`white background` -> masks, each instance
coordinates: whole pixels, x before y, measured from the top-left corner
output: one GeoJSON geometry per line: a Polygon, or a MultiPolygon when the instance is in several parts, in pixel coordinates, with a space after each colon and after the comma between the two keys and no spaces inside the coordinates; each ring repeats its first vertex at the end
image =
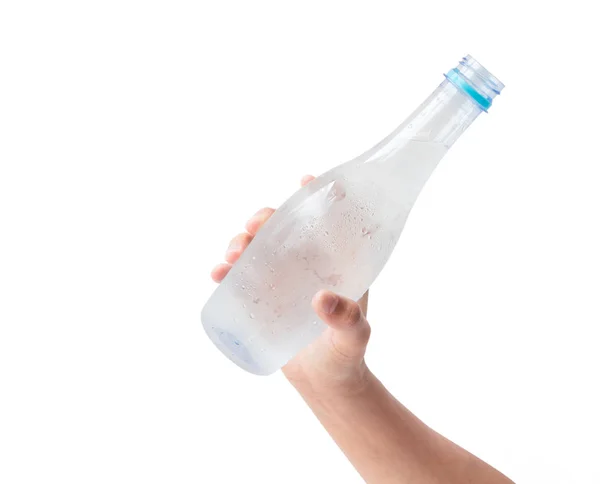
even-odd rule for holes
{"type": "Polygon", "coordinates": [[[385,2],[104,1],[100,2],[1,0],[0,19],[0,483],[359,483],[360,479],[283,376],[249,376],[221,356],[204,335],[198,315],[215,286],[207,276],[247,217],[263,205],[277,206],[295,190],[303,173],[318,174],[367,150],[400,123],[443,79],[442,74],[469,52],[508,86],[487,115],[482,116],[451,150],[422,192],[391,260],[373,288],[369,318],[374,329],[367,360],[372,369],[403,403],[436,429],[522,483],[600,483],[599,307],[600,289],[600,158],[598,154],[598,29],[590,2],[389,1],[385,2]]]}

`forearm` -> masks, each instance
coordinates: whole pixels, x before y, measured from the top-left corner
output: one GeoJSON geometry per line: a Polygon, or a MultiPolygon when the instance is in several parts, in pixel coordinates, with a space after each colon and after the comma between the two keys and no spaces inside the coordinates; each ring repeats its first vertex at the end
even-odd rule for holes
{"type": "Polygon", "coordinates": [[[363,478],[370,484],[395,483],[469,483],[506,484],[512,481],[468,452],[446,439],[428,427],[395,399],[367,369],[361,382],[342,391],[329,393],[313,392],[310,387],[297,388],[317,417],[363,478]]]}

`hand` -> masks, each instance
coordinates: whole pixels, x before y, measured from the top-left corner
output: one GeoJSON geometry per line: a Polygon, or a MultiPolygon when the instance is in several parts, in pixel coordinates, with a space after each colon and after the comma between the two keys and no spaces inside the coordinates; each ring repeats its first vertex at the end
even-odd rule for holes
{"type": "MultiPolygon", "coordinates": [[[[365,365],[364,356],[370,333],[370,327],[365,317],[367,308],[368,292],[357,302],[324,290],[319,292],[313,297],[312,305],[317,315],[328,327],[313,343],[304,349],[284,366],[282,370],[290,382],[303,394],[309,393],[324,396],[331,394],[354,394],[362,391],[367,385],[370,373],[365,365]]],[[[242,253],[248,246],[258,231],[274,212],[273,208],[262,208],[246,223],[246,231],[235,236],[231,241],[225,255],[226,263],[219,264],[213,269],[211,276],[215,282],[221,282],[242,253]]],[[[314,176],[304,176],[301,182],[302,187],[311,182],[314,176]]]]}

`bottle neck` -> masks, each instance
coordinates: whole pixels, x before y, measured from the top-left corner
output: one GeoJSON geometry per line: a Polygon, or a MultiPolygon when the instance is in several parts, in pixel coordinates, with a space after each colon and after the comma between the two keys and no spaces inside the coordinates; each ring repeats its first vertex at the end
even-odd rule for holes
{"type": "Polygon", "coordinates": [[[445,75],[446,79],[404,123],[398,128],[397,133],[402,138],[441,144],[447,149],[451,147],[458,138],[468,127],[482,111],[487,111],[492,104],[493,99],[502,91],[504,85],[475,59],[469,55],[461,60],[457,66],[445,75]]]}
{"type": "MultiPolygon", "coordinates": [[[[359,167],[371,167],[373,175],[377,177],[380,189],[385,190],[390,199],[394,201],[395,206],[401,207],[406,216],[420,191],[435,168],[448,149],[478,116],[483,109],[449,80],[445,80],[395,131],[377,145],[357,159],[351,162],[359,167]]],[[[364,177],[369,172],[361,170],[364,177]]]]}
{"type": "Polygon", "coordinates": [[[491,106],[493,100],[503,89],[504,85],[471,56],[465,56],[457,66],[446,74],[446,78],[432,94],[393,132],[371,149],[364,153],[353,162],[363,163],[392,161],[408,144],[419,144],[438,147],[441,151],[449,149],[461,135],[480,114],[491,106]]]}
{"type": "Polygon", "coordinates": [[[483,110],[472,98],[456,87],[453,83],[446,79],[407,119],[396,131],[399,140],[409,140],[427,142],[443,145],[446,149],[450,148],[460,136],[464,132],[483,110]]]}
{"type": "Polygon", "coordinates": [[[466,94],[446,78],[439,86],[407,119],[390,134],[375,146],[357,158],[354,162],[365,163],[394,164],[398,155],[407,149],[407,145],[416,142],[425,150],[426,146],[439,148],[440,153],[447,151],[483,110],[466,94]]]}

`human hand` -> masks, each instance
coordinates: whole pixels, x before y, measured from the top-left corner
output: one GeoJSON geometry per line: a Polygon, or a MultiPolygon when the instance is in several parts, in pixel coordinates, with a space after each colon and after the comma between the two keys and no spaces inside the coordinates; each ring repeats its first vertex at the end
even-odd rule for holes
{"type": "MultiPolygon", "coordinates": [[[[326,330],[312,343],[298,354],[283,367],[282,371],[291,383],[303,394],[308,393],[324,396],[331,394],[354,394],[363,390],[368,382],[370,373],[365,365],[364,356],[370,333],[370,327],[365,317],[367,308],[368,292],[357,302],[323,289],[313,296],[312,305],[317,315],[327,326],[326,330]]],[[[211,273],[212,280],[220,283],[263,225],[276,210],[264,207],[246,222],[246,231],[235,236],[231,241],[225,255],[226,262],[217,265],[211,273]]],[[[315,177],[307,175],[301,181],[302,186],[311,182],[315,177]]]]}
{"type": "MultiPolygon", "coordinates": [[[[327,326],[324,332],[312,343],[301,351],[282,368],[283,373],[296,388],[322,424],[367,483],[397,482],[446,482],[451,483],[478,482],[510,484],[510,480],[487,464],[434,431],[422,422],[391,395],[382,384],[367,368],[364,357],[370,334],[370,326],[365,318],[368,292],[357,303],[323,289],[313,296],[312,306],[316,314],[327,326]]],[[[226,262],[216,266],[210,274],[215,282],[221,282],[260,229],[276,210],[263,207],[246,224],[246,232],[238,234],[231,241],[225,257],[226,262]]],[[[306,175],[302,180],[303,187],[315,178],[306,175]]]]}

